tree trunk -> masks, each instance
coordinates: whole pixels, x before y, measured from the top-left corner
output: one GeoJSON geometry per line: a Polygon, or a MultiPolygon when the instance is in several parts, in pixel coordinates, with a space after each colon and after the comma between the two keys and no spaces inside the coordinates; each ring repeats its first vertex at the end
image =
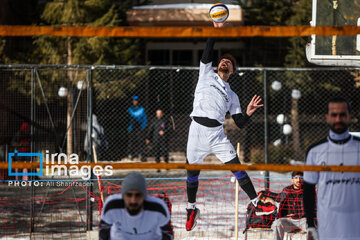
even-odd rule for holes
{"type": "Polygon", "coordinates": [[[293,144],[295,155],[295,160],[299,161],[300,160],[301,160],[300,138],[299,129],[299,125],[298,106],[298,100],[292,98],[291,116],[291,120],[293,139],[293,144]]]}
{"type": "MultiPolygon", "coordinates": [[[[71,118],[73,109],[72,105],[73,107],[72,101],[73,101],[72,97],[72,93],[71,89],[73,85],[73,76],[72,71],[68,71],[67,74],[68,74],[69,82],[68,86],[67,103],[67,154],[68,156],[73,153],[73,128],[71,118]]],[[[71,37],[67,37],[66,43],[67,45],[67,65],[71,65],[72,63],[72,54],[71,37]]]]}

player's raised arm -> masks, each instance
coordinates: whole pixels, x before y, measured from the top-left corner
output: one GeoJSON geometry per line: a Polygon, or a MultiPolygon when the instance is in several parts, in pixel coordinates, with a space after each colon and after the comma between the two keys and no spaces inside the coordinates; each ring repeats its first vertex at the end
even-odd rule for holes
{"type": "Polygon", "coordinates": [[[208,38],[206,44],[205,48],[202,55],[201,61],[203,64],[207,64],[211,62],[212,62],[212,54],[213,48],[215,41],[215,39],[213,38],[208,38]]]}
{"type": "MultiPolygon", "coordinates": [[[[215,41],[215,39],[213,38],[208,38],[206,44],[205,48],[202,55],[201,62],[205,64],[212,62],[212,54],[215,41]]],[[[225,22],[221,23],[219,23],[213,22],[214,27],[217,28],[222,28],[225,24],[225,22]]]]}

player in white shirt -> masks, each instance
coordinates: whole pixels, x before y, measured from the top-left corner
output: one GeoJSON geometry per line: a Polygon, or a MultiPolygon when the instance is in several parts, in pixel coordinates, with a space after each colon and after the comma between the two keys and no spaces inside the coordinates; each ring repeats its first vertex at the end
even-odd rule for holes
{"type": "MultiPolygon", "coordinates": [[[[308,239],[335,240],[360,240],[360,226],[359,222],[360,212],[360,207],[359,203],[360,195],[360,172],[304,172],[304,203],[305,213],[307,220],[309,236],[308,239]],[[314,210],[316,204],[318,224],[317,230],[315,230],[314,217],[314,210]],[[315,192],[315,185],[317,185],[317,195],[315,192]],[[317,198],[315,202],[315,194],[317,198]]],[[[330,129],[329,134],[325,139],[315,144],[309,148],[306,157],[306,165],[337,165],[360,166],[360,139],[349,134],[349,126],[351,122],[351,108],[347,99],[340,97],[335,97],[328,101],[326,117],[326,121],[330,129]]]]}
{"type": "Polygon", "coordinates": [[[164,201],[158,198],[147,196],[146,183],[144,178],[140,173],[134,172],[127,175],[122,184],[122,194],[115,194],[108,197],[105,202],[102,210],[99,234],[99,240],[106,240],[169,240],[173,239],[172,229],[169,229],[170,216],[168,208],[164,201]]]}
{"type": "MultiPolygon", "coordinates": [[[[215,40],[210,38],[207,41],[200,63],[199,77],[195,92],[195,97],[193,105],[193,110],[190,116],[192,120],[189,130],[187,149],[187,160],[189,164],[202,164],[204,159],[208,154],[213,153],[225,164],[240,164],[236,151],[224,132],[222,124],[224,123],[226,113],[229,112],[232,116],[237,126],[241,128],[245,126],[251,116],[258,108],[262,107],[261,98],[255,95],[252,99],[248,106],[245,114],[242,113],[238,96],[232,91],[228,82],[230,75],[236,71],[236,60],[232,55],[226,54],[221,58],[217,69],[217,73],[213,70],[211,57],[215,40]]],[[[187,171],[187,190],[188,200],[186,230],[191,231],[196,225],[196,221],[200,213],[199,209],[196,206],[196,195],[198,188],[198,177],[201,171],[187,171]]],[[[244,190],[256,206],[262,205],[257,197],[253,184],[245,171],[233,171],[234,174],[243,190],[244,190]]],[[[214,23],[214,27],[223,27],[225,23],[214,23]]]]}

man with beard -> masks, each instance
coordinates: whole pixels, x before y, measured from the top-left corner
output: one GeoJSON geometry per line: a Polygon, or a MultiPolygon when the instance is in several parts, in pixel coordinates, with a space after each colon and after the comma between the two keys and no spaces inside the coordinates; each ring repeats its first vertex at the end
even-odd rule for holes
{"type": "MultiPolygon", "coordinates": [[[[349,240],[360,239],[360,230],[359,225],[360,207],[358,200],[360,197],[360,172],[304,172],[304,208],[308,226],[308,239],[336,239],[349,240]],[[315,217],[314,213],[315,203],[317,207],[317,215],[318,225],[316,231],[314,220],[315,217]],[[317,185],[317,199],[315,199],[315,185],[317,185]]],[[[349,126],[351,122],[351,107],[349,101],[342,97],[336,97],[329,100],[327,104],[327,112],[325,115],[326,121],[330,129],[329,134],[325,139],[315,144],[308,149],[306,157],[306,165],[329,165],[360,166],[360,139],[354,136],[349,133],[349,126]]]]}
{"type": "Polygon", "coordinates": [[[112,239],[127,240],[169,240],[173,239],[173,235],[168,226],[170,219],[169,209],[164,201],[158,198],[148,196],[146,183],[143,175],[137,172],[132,172],[126,176],[122,184],[121,194],[115,194],[108,197],[105,202],[102,210],[99,234],[99,239],[102,240],[112,239]]]}
{"type": "MultiPolygon", "coordinates": [[[[204,159],[208,154],[213,153],[225,164],[241,164],[233,146],[225,134],[222,124],[224,123],[226,113],[229,112],[239,128],[243,128],[249,120],[251,115],[259,108],[263,106],[259,104],[261,100],[260,96],[255,95],[249,104],[245,113],[242,113],[238,96],[232,91],[228,82],[230,75],[236,71],[236,60],[232,55],[226,54],[222,56],[217,67],[217,73],[214,72],[212,65],[212,52],[215,40],[210,37],[207,41],[200,63],[198,82],[196,87],[192,113],[190,115],[192,121],[189,130],[187,146],[187,162],[190,164],[202,164],[204,159]]],[[[196,225],[196,221],[200,214],[199,210],[196,206],[196,196],[199,184],[198,179],[200,171],[187,170],[187,195],[188,199],[186,229],[187,231],[191,231],[196,225]]],[[[258,207],[264,206],[259,200],[253,185],[249,177],[245,171],[232,171],[241,187],[246,193],[252,201],[254,205],[258,207]]],[[[223,27],[225,23],[214,23],[214,28],[223,27]]]]}
{"type": "Polygon", "coordinates": [[[292,172],[292,184],[286,187],[278,194],[269,197],[275,198],[275,202],[272,203],[277,206],[278,210],[279,218],[276,219],[271,226],[274,232],[274,239],[279,240],[283,239],[285,232],[294,232],[303,230],[306,231],[306,221],[304,213],[303,200],[303,172],[292,172]]]}

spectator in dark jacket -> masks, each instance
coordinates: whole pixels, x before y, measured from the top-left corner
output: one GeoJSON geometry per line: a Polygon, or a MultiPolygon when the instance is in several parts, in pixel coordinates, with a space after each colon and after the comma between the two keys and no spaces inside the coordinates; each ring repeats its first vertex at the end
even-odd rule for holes
{"type": "Polygon", "coordinates": [[[151,121],[149,126],[148,133],[146,141],[146,144],[152,143],[153,152],[155,157],[156,162],[159,163],[160,161],[160,157],[163,156],[166,163],[168,163],[169,159],[168,150],[168,144],[169,136],[171,132],[171,123],[165,118],[162,110],[158,109],[156,112],[156,117],[151,121]]]}

